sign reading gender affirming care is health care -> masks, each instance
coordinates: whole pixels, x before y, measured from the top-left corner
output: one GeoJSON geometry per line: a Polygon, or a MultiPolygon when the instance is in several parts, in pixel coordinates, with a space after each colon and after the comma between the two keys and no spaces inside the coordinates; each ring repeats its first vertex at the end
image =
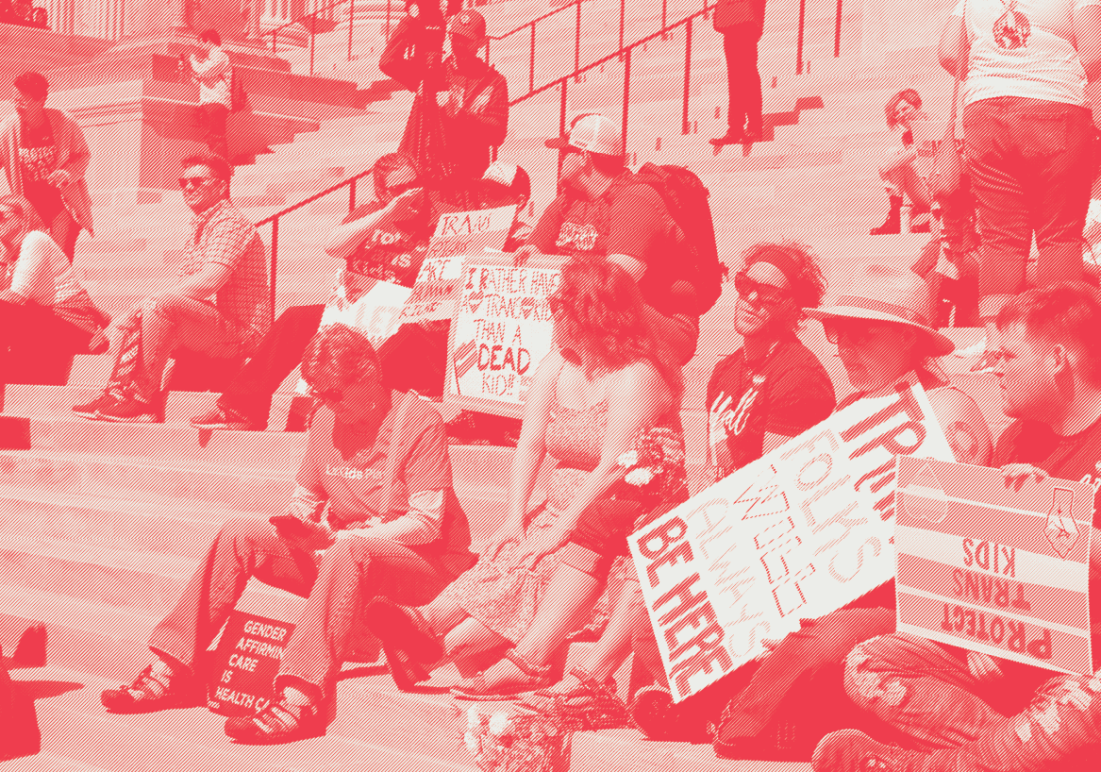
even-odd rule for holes
{"type": "Polygon", "coordinates": [[[1008,485],[999,469],[903,457],[898,458],[896,536],[898,630],[981,653],[1062,672],[1093,673],[1090,632],[1088,578],[1095,489],[1087,483],[1048,478],[1038,482],[1032,477],[1008,485]]]}
{"type": "Polygon", "coordinates": [[[274,696],[274,682],[285,650],[296,625],[244,612],[235,610],[229,616],[211,660],[210,678],[207,691],[207,705],[212,712],[225,716],[250,716],[263,709],[274,696]]]}
{"type": "Polygon", "coordinates": [[[887,396],[862,398],[760,459],[740,469],[629,537],[629,544],[674,699],[679,702],[765,652],[762,639],[779,639],[799,629],[801,619],[816,618],[839,608],[889,580],[894,575],[895,455],[910,455],[955,460],[924,392],[913,376],[897,383],[887,396]]]}
{"type": "Polygon", "coordinates": [[[468,259],[459,288],[450,334],[445,401],[469,409],[518,418],[538,364],[552,348],[553,324],[547,299],[557,288],[560,278],[559,266],[565,258],[542,257],[531,260],[523,267],[513,267],[512,256],[487,256],[468,259]]]}

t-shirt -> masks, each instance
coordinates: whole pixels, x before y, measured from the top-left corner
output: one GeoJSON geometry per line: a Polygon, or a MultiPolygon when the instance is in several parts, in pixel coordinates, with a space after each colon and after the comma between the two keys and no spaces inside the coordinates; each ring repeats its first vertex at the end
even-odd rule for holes
{"type": "Polygon", "coordinates": [[[50,124],[47,120],[39,131],[32,131],[24,124],[20,125],[19,163],[24,195],[32,203],[44,226],[48,228],[56,216],[64,209],[64,203],[58,188],[49,183],[47,179],[57,168],[58,149],[50,124]]]}
{"type": "Polygon", "coordinates": [[[707,388],[707,406],[709,414],[709,443],[712,461],[721,477],[761,457],[765,432],[795,437],[830,416],[835,406],[835,395],[831,380],[819,360],[797,338],[793,336],[779,342],[773,352],[762,362],[747,363],[743,348],[719,361],[714,368],[707,388]]]}
{"type": "MultiPolygon", "coordinates": [[[[1048,425],[1035,421],[1017,420],[1004,430],[996,444],[993,466],[998,467],[1013,463],[1027,463],[1044,470],[1054,477],[1084,482],[1093,486],[1095,491],[1093,521],[1094,528],[1101,527],[1101,420],[1075,435],[1061,437],[1055,434],[1048,425]]],[[[1097,587],[1096,567],[1091,565],[1090,611],[1091,627],[1094,638],[1094,659],[1096,664],[1101,654],[1097,649],[1101,632],[1101,588],[1097,587]]]]}
{"type": "Polygon", "coordinates": [[[615,181],[604,195],[592,201],[570,192],[563,193],[549,205],[540,218],[528,241],[545,254],[596,255],[626,254],[646,264],[646,271],[638,286],[645,301],[665,316],[681,314],[697,316],[695,290],[683,278],[680,246],[685,236],[673,219],[660,195],[648,184],[631,184],[627,175],[615,181]]]}
{"type": "MultiPolygon", "coordinates": [[[[388,217],[368,234],[346,259],[346,270],[371,278],[412,287],[427,251],[427,247],[440,214],[447,207],[422,189],[418,194],[400,203],[394,217],[388,217]]],[[[346,224],[375,213],[386,206],[378,200],[355,208],[341,223],[346,224]]]]}
{"type": "Polygon", "coordinates": [[[1073,43],[1073,12],[1089,6],[1101,5],[1101,0],[1017,0],[1009,12],[1010,3],[999,0],[961,0],[952,14],[962,18],[966,6],[966,26],[970,48],[966,82],[964,86],[964,104],[1004,96],[1022,97],[1076,105],[1086,105],[1086,76],[1073,43]]]}

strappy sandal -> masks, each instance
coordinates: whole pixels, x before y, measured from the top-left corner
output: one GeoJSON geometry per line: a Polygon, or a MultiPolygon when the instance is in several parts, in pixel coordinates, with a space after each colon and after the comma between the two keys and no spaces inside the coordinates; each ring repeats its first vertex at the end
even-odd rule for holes
{"type": "Polygon", "coordinates": [[[576,666],[570,672],[579,682],[576,687],[567,691],[557,692],[547,689],[535,691],[521,701],[521,705],[530,709],[561,717],[565,723],[585,731],[628,727],[632,724],[626,704],[617,696],[615,680],[611,678],[602,683],[585,670],[576,666]]]}
{"type": "Polygon", "coordinates": [[[487,683],[483,672],[452,687],[450,691],[451,695],[457,699],[475,701],[482,700],[489,701],[510,700],[535,689],[540,689],[553,685],[556,680],[554,675],[555,665],[536,666],[511,649],[504,654],[503,659],[508,660],[524,675],[525,679],[513,679],[513,683],[506,685],[491,685],[487,683]]]}
{"type": "Polygon", "coordinates": [[[444,654],[443,645],[431,633],[424,617],[418,610],[400,607],[385,601],[372,603],[365,618],[366,625],[380,641],[393,680],[401,691],[410,691],[419,683],[429,679],[432,671],[444,654]]]}
{"type": "Polygon", "coordinates": [[[319,736],[325,734],[327,722],[325,712],[320,706],[306,705],[295,708],[290,706],[281,698],[277,698],[251,717],[238,717],[227,719],[225,726],[225,732],[228,737],[241,744],[258,745],[282,744],[319,736]]]}

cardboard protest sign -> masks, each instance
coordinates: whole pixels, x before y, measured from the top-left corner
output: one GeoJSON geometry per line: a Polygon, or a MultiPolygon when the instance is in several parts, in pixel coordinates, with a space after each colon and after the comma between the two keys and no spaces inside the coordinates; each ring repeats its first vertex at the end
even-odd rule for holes
{"type": "Polygon", "coordinates": [[[413,290],[393,283],[385,282],[342,270],[338,272],[333,291],[323,313],[321,327],[341,323],[358,330],[366,336],[376,348],[393,334],[400,325],[399,314],[413,290]]]}
{"type": "Polygon", "coordinates": [[[898,630],[1001,658],[1068,673],[1093,673],[1090,632],[1088,577],[1094,490],[1090,484],[1050,478],[1037,482],[1031,477],[1018,489],[1007,485],[998,469],[906,457],[898,457],[896,522],[898,630]]]}
{"type": "Polygon", "coordinates": [[[902,454],[955,460],[923,390],[912,376],[896,384],[887,396],[862,398],[762,458],[738,470],[634,534],[628,540],[674,699],[679,702],[765,652],[761,639],[779,639],[800,628],[800,619],[816,618],[839,608],[889,580],[894,574],[895,455],[902,454]]]}
{"type": "Polygon", "coordinates": [[[451,319],[454,311],[454,297],[458,282],[463,272],[463,265],[465,257],[483,254],[488,249],[500,251],[506,241],[514,218],[516,206],[509,206],[492,209],[446,214],[441,216],[416,280],[412,293],[401,310],[399,324],[451,319]]]}
{"type": "Polygon", "coordinates": [[[538,364],[552,348],[553,324],[547,299],[557,288],[560,277],[559,266],[564,258],[538,258],[519,268],[512,267],[512,256],[487,256],[468,259],[459,290],[450,335],[444,401],[470,409],[518,418],[538,364]]]}
{"type": "Polygon", "coordinates": [[[295,629],[295,625],[235,610],[230,615],[223,629],[218,645],[213,654],[207,691],[207,706],[214,713],[225,716],[249,716],[264,708],[274,695],[273,683],[279,668],[284,650],[295,629]]]}

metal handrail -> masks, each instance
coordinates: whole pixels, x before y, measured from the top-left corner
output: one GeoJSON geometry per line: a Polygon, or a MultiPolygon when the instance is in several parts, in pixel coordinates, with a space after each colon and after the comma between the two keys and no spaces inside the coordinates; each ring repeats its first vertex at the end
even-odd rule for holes
{"type": "MultiPolygon", "coordinates": [[[[314,75],[316,29],[318,16],[346,4],[350,5],[348,18],[349,22],[346,61],[351,61],[352,57],[356,0],[336,0],[327,5],[312,12],[292,20],[261,34],[261,39],[271,35],[271,49],[273,54],[278,53],[278,33],[296,24],[307,28],[309,36],[310,61],[309,68],[309,75],[314,75]]],[[[391,22],[392,4],[391,0],[387,0],[385,26],[385,40],[389,42],[391,22]]]]}

